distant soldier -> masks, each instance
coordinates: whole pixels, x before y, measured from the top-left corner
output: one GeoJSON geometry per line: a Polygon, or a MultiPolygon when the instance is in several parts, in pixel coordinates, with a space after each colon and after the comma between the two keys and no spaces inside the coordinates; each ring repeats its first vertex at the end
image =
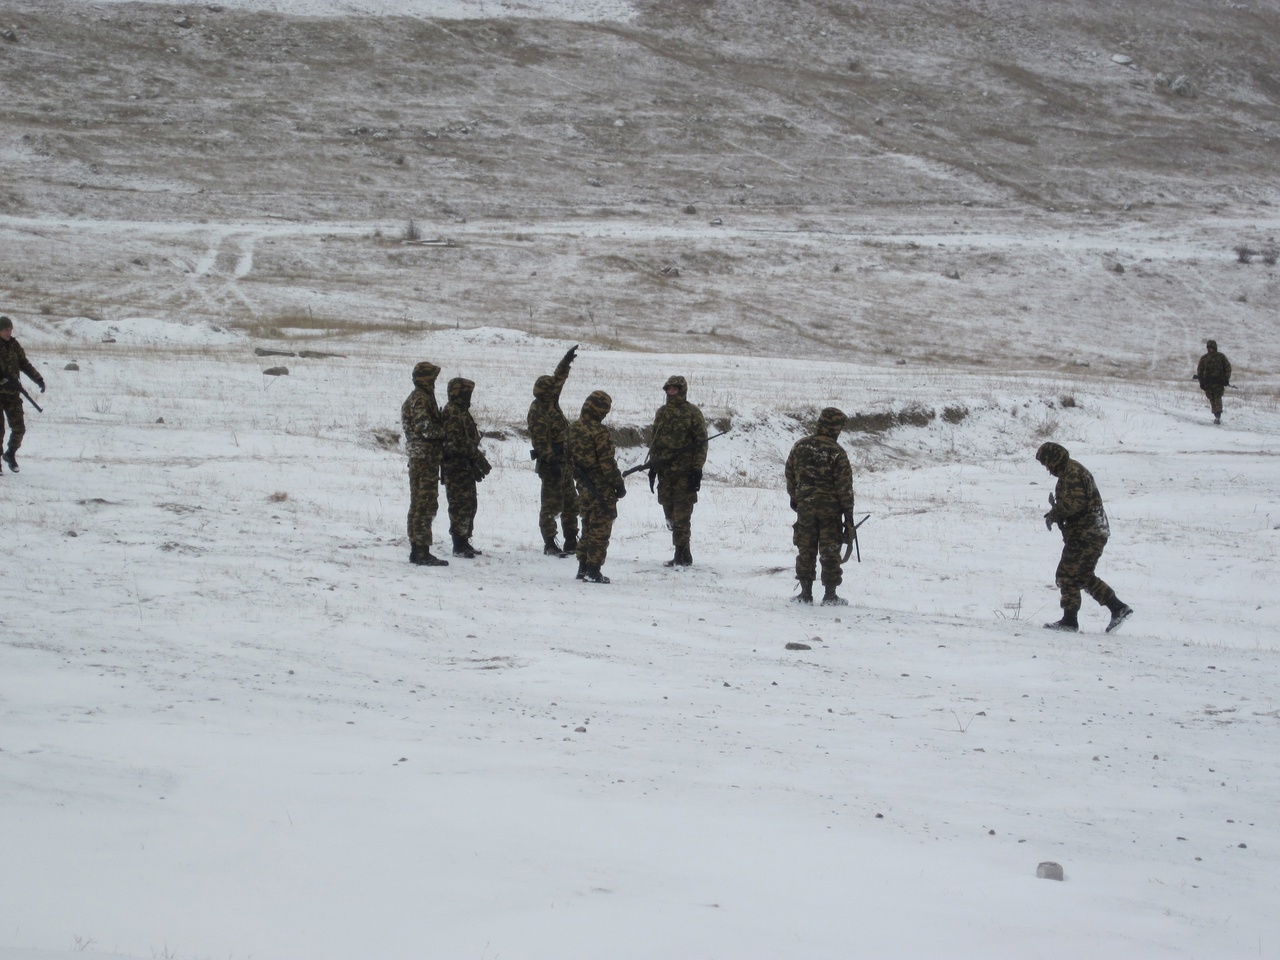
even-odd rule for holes
{"type": "Polygon", "coordinates": [[[3,446],[5,420],[7,417],[10,434],[8,447],[2,457],[12,473],[20,472],[15,456],[22,443],[26,431],[19,375],[24,373],[44,393],[45,382],[40,374],[28,360],[24,350],[17,339],[13,337],[13,321],[7,316],[0,316],[0,446],[3,446]]]}
{"type": "Polygon", "coordinates": [[[443,457],[441,475],[446,491],[454,556],[473,558],[482,553],[470,544],[477,509],[477,484],[489,474],[491,467],[480,448],[479,431],[469,411],[475,382],[462,378],[452,378],[447,387],[448,400],[442,414],[444,428],[443,457]]]}
{"type": "Polygon", "coordinates": [[[794,601],[809,604],[813,603],[812,586],[816,575],[817,559],[821,558],[821,577],[824,588],[823,605],[846,605],[847,601],[837,595],[836,588],[842,583],[841,550],[853,520],[854,494],[850,461],[838,441],[848,417],[838,408],[830,407],[822,410],[814,433],[794,444],[785,466],[786,485],[791,505],[797,516],[792,543],[797,547],[796,576],[802,590],[794,601]]]}
{"type": "Polygon", "coordinates": [[[1228,358],[1218,350],[1216,341],[1211,339],[1206,341],[1207,352],[1200,358],[1196,372],[1192,378],[1198,380],[1201,388],[1207,397],[1214,417],[1214,423],[1220,425],[1222,412],[1222,399],[1225,389],[1230,383],[1232,369],[1228,358]]]}
{"type": "Polygon", "coordinates": [[[438,509],[438,491],[445,433],[443,419],[433,390],[441,368],[424,360],[414,366],[412,374],[414,389],[402,405],[401,418],[409,460],[410,504],[408,514],[408,534],[411,547],[410,562],[417,565],[448,566],[448,561],[432,555],[432,524],[438,509]]]}
{"type": "Polygon", "coordinates": [[[1070,459],[1068,450],[1055,442],[1045,442],[1037,449],[1036,458],[1057,480],[1055,492],[1050,495],[1051,509],[1044,514],[1046,528],[1051,530],[1056,523],[1060,527],[1064,544],[1055,579],[1060,591],[1061,620],[1044,625],[1047,629],[1078,632],[1078,612],[1081,606],[1081,590],[1085,591],[1097,602],[1110,610],[1112,616],[1105,632],[1115,631],[1133,612],[1132,608],[1119,600],[1112,588],[1095,575],[1095,569],[1109,538],[1109,523],[1100,494],[1091,473],[1078,462],[1070,459]]]}
{"type": "Polygon", "coordinates": [[[567,447],[576,482],[582,529],[576,552],[579,563],[577,578],[594,583],[609,583],[610,579],[600,571],[606,558],[613,525],[617,515],[617,500],[626,496],[626,487],[617,463],[614,441],[601,422],[611,409],[611,397],[606,392],[598,390],[591,393],[583,403],[580,416],[568,428],[567,447]]]}
{"type": "Polygon", "coordinates": [[[684,376],[671,376],[664,385],[665,404],[656,411],[648,457],[651,481],[656,476],[658,499],[663,508],[668,528],[672,531],[674,557],[663,565],[670,567],[693,565],[690,548],[692,511],[698,499],[707,452],[707,426],[701,410],[687,400],[688,387],[684,376]]]}
{"type": "Polygon", "coordinates": [[[533,389],[534,400],[529,407],[527,421],[537,473],[541,482],[539,525],[544,542],[544,555],[566,557],[576,552],[578,541],[578,502],[571,470],[566,458],[568,421],[560,406],[560,396],[578,349],[576,345],[565,354],[552,375],[538,376],[533,389]],[[558,517],[563,531],[564,541],[563,550],[556,541],[556,522],[558,517]]]}

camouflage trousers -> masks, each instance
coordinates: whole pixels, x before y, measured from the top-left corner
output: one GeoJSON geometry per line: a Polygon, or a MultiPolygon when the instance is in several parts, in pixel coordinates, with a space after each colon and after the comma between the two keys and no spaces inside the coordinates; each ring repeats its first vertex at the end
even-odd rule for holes
{"type": "Polygon", "coordinates": [[[0,391],[0,447],[3,447],[4,433],[4,420],[8,420],[10,434],[8,452],[15,452],[19,449],[26,431],[22,398],[19,393],[7,391],[0,391]]]}
{"type": "Polygon", "coordinates": [[[443,470],[442,475],[446,493],[450,523],[449,532],[452,537],[470,541],[473,532],[474,522],[478,507],[477,492],[477,483],[469,470],[463,471],[443,470]]]}
{"type": "Polygon", "coordinates": [[[617,516],[616,503],[605,502],[588,491],[578,490],[581,518],[581,531],[575,555],[580,562],[589,566],[599,566],[605,562],[614,522],[617,516]]]}
{"type": "Polygon", "coordinates": [[[699,498],[697,492],[689,489],[691,476],[686,472],[678,473],[659,473],[657,483],[657,495],[672,533],[672,542],[676,547],[689,546],[691,535],[691,519],[694,506],[699,498]]]}
{"type": "Polygon", "coordinates": [[[1221,416],[1223,409],[1222,404],[1225,388],[1221,386],[1204,387],[1204,392],[1209,402],[1212,412],[1216,417],[1221,416]]]}
{"type": "Polygon", "coordinates": [[[841,552],[843,545],[843,514],[838,506],[806,504],[802,502],[797,506],[797,519],[793,527],[793,544],[797,547],[796,572],[797,580],[811,583],[816,579],[817,559],[821,559],[821,581],[824,586],[836,586],[842,583],[841,552]]]}
{"type": "Polygon", "coordinates": [[[432,541],[432,523],[438,511],[439,493],[439,462],[437,458],[425,457],[415,457],[408,460],[410,497],[407,522],[408,537],[411,544],[430,548],[432,541]]]}
{"type": "Polygon", "coordinates": [[[1077,612],[1082,605],[1081,590],[1085,591],[1100,605],[1106,605],[1116,597],[1115,593],[1110,586],[1096,576],[1095,569],[1107,543],[1107,537],[1073,537],[1064,541],[1062,555],[1055,575],[1056,583],[1060,591],[1060,606],[1066,612],[1077,612]]]}
{"type": "Polygon", "coordinates": [[[556,523],[559,518],[565,539],[577,538],[579,503],[572,476],[562,467],[552,468],[539,463],[537,471],[541,481],[541,493],[539,519],[539,528],[545,543],[555,539],[556,533],[556,523]]]}

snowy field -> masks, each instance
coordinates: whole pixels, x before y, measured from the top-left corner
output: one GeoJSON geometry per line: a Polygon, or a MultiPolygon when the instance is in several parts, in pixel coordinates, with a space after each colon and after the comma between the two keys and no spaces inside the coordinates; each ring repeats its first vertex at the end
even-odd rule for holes
{"type": "Polygon", "coordinates": [[[568,344],[499,328],[308,344],[343,358],[256,357],[247,338],[162,320],[48,322],[18,317],[18,334],[50,384],[21,454],[22,473],[0,478],[0,516],[8,544],[0,651],[0,957],[347,958],[959,957],[1234,958],[1275,956],[1280,938],[1271,885],[1280,864],[1275,560],[1280,527],[1280,414],[1272,392],[1231,391],[1218,429],[1194,383],[1021,377],[747,358],[624,353],[584,346],[563,397],[569,413],[596,387],[614,394],[613,426],[647,425],[670,373],[689,376],[692,400],[733,429],[712,445],[688,571],[673,572],[660,509],[638,474],[621,509],[602,587],[574,581],[574,561],[542,557],[523,419],[534,377],[551,369],[568,344]],[[477,381],[475,411],[495,473],[481,486],[475,541],[485,556],[432,571],[405,562],[406,459],[373,437],[397,421],[418,358],[477,381]],[[861,413],[933,410],[929,425],[844,435],[855,464],[863,562],[847,568],[848,608],[797,608],[781,462],[807,416],[828,403],[861,413]],[[1095,472],[1115,530],[1098,572],[1138,611],[1117,635],[1102,634],[1106,613],[1086,598],[1080,635],[1049,634],[1059,539],[1040,522],[1052,481],[1031,455],[1051,435],[1095,472]],[[1066,882],[1036,879],[1043,860],[1061,863],[1066,882]]]}

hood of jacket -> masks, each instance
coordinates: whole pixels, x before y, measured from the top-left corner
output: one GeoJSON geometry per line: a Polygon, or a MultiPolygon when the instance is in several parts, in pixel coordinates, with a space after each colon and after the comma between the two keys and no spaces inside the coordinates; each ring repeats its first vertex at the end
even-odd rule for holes
{"type": "Polygon", "coordinates": [[[674,396],[666,395],[666,403],[677,403],[687,401],[688,386],[687,381],[683,376],[673,375],[666,382],[663,387],[664,394],[668,388],[674,386],[678,388],[678,393],[674,396]]]}
{"type": "Polygon", "coordinates": [[[434,390],[435,383],[441,371],[441,368],[427,361],[422,361],[415,365],[412,372],[412,380],[414,385],[430,392],[434,390]]]}
{"type": "Polygon", "coordinates": [[[820,413],[815,431],[816,434],[838,440],[838,439],[846,424],[848,419],[846,414],[838,408],[830,407],[823,409],[820,413]]]}
{"type": "Polygon", "coordinates": [[[1069,460],[1069,451],[1061,445],[1051,441],[1047,441],[1041,444],[1036,453],[1036,459],[1056,476],[1069,460]]]}
{"type": "Polygon", "coordinates": [[[533,389],[533,396],[539,400],[546,400],[551,399],[551,394],[555,386],[556,379],[551,375],[541,375],[535,381],[533,389]]]}
{"type": "Polygon", "coordinates": [[[466,378],[456,377],[449,381],[447,391],[448,401],[456,402],[464,406],[469,406],[475,383],[466,378]]]}
{"type": "Polygon", "coordinates": [[[585,419],[600,423],[611,409],[612,400],[609,394],[601,390],[595,390],[584,400],[581,410],[581,416],[585,419]]]}

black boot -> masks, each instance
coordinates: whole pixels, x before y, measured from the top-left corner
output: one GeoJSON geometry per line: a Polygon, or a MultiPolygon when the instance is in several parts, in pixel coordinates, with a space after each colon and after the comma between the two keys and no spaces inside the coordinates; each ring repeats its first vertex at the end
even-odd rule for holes
{"type": "Polygon", "coordinates": [[[575,577],[576,579],[581,580],[585,579],[588,569],[587,563],[580,561],[575,577]]]}
{"type": "Polygon", "coordinates": [[[3,459],[13,473],[19,472],[19,467],[16,460],[15,451],[11,449],[5,453],[3,459]]]}
{"type": "Polygon", "coordinates": [[[847,600],[838,596],[835,585],[824,585],[824,595],[820,605],[829,606],[843,606],[848,604],[847,600]]]}
{"type": "Polygon", "coordinates": [[[682,556],[682,564],[685,566],[691,566],[693,562],[689,545],[687,544],[681,548],[682,556]]]}
{"type": "Polygon", "coordinates": [[[799,580],[800,588],[800,593],[796,596],[792,598],[793,602],[805,604],[813,604],[812,585],[813,580],[799,580]]]}
{"type": "Polygon", "coordinates": [[[567,555],[575,553],[578,545],[578,538],[576,532],[566,532],[564,538],[564,545],[563,549],[566,556],[567,555]]]}
{"type": "Polygon", "coordinates": [[[1073,610],[1069,611],[1064,610],[1062,617],[1059,621],[1048,623],[1044,625],[1046,629],[1069,632],[1078,632],[1078,625],[1077,612],[1073,610]]]}
{"type": "Polygon", "coordinates": [[[477,556],[480,552],[474,549],[470,544],[467,538],[456,536],[453,536],[453,555],[459,557],[471,559],[477,556]]]}
{"type": "Polygon", "coordinates": [[[567,557],[569,553],[561,549],[554,539],[555,538],[545,541],[543,555],[550,556],[554,556],[560,558],[567,557]]]}
{"type": "Polygon", "coordinates": [[[671,560],[665,561],[662,565],[669,568],[683,565],[682,548],[677,545],[674,549],[674,554],[671,560]]]}
{"type": "Polygon", "coordinates": [[[1117,598],[1113,598],[1107,605],[1112,615],[1109,623],[1105,629],[1105,633],[1111,633],[1117,629],[1134,613],[1133,609],[1121,601],[1117,598]]]}
{"type": "Polygon", "coordinates": [[[602,573],[600,565],[591,565],[587,567],[582,579],[586,582],[592,583],[607,584],[612,581],[602,573]]]}

